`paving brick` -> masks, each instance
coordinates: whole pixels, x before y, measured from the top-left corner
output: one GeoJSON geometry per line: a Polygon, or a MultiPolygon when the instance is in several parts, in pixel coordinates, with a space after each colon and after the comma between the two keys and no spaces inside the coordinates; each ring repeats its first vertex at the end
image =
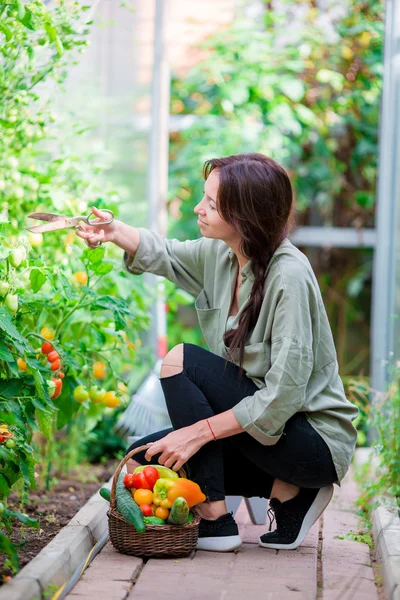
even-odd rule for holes
{"type": "Polygon", "coordinates": [[[342,577],[347,577],[351,572],[351,576],[354,576],[373,581],[375,580],[373,569],[368,565],[362,564],[350,563],[346,560],[340,560],[339,558],[323,557],[324,579],[332,577],[333,579],[342,577]]]}
{"type": "Polygon", "coordinates": [[[378,600],[378,597],[376,587],[371,581],[369,584],[362,587],[363,588],[350,587],[344,588],[340,590],[323,590],[323,600],[378,600]]]}
{"type": "Polygon", "coordinates": [[[197,552],[194,559],[160,560],[150,560],[145,566],[128,598],[138,598],[150,594],[157,599],[157,575],[162,574],[163,581],[167,583],[166,590],[173,588],[170,595],[163,595],[163,598],[174,598],[178,600],[185,598],[232,598],[250,594],[264,598],[274,593],[276,598],[285,598],[292,593],[299,597],[299,592],[304,592],[303,597],[316,597],[316,552],[304,554],[294,552],[266,550],[252,544],[244,544],[236,554],[197,552]]]}
{"type": "Polygon", "coordinates": [[[132,586],[132,582],[137,576],[143,564],[143,560],[139,558],[126,555],[117,552],[109,541],[106,545],[85,571],[81,579],[76,585],[67,597],[67,599],[82,598],[92,598],[98,600],[109,598],[116,600],[121,600],[125,598],[132,586]]]}
{"type": "Polygon", "coordinates": [[[132,587],[132,582],[109,580],[103,580],[99,581],[95,580],[86,580],[88,579],[79,581],[67,598],[71,600],[80,598],[84,598],[86,600],[96,600],[108,598],[115,600],[123,600],[132,587]]]}
{"type": "Polygon", "coordinates": [[[351,530],[357,530],[359,518],[354,513],[350,511],[327,509],[324,513],[324,521],[323,525],[325,534],[342,535],[351,530]]]}

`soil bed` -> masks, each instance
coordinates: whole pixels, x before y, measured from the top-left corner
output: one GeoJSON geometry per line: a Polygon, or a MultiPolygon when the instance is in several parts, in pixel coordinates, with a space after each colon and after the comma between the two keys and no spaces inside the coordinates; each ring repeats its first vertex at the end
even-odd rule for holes
{"type": "MultiPolygon", "coordinates": [[[[79,471],[70,471],[68,478],[63,479],[59,478],[50,492],[42,489],[29,492],[29,502],[24,506],[19,505],[17,496],[14,492],[9,496],[8,507],[12,510],[19,510],[36,519],[39,523],[39,529],[27,527],[14,520],[11,540],[17,547],[21,569],[35,557],[75,515],[104,482],[108,481],[113,474],[118,464],[118,460],[111,460],[103,465],[90,465],[80,466],[79,471]]],[[[16,574],[8,565],[8,557],[0,552],[0,586],[16,574]]]]}

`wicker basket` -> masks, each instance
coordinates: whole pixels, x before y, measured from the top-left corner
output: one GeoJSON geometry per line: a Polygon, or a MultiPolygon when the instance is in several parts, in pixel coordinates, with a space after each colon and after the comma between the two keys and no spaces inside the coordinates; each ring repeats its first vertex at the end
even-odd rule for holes
{"type": "MultiPolygon", "coordinates": [[[[109,533],[110,539],[115,549],[121,553],[141,557],[180,557],[189,555],[196,547],[200,517],[194,510],[193,522],[182,525],[146,525],[145,533],[138,533],[132,525],[126,522],[116,508],[116,484],[121,471],[126,462],[138,452],[149,449],[150,445],[144,445],[133,450],[125,456],[116,469],[113,479],[111,491],[110,508],[108,512],[109,522],[109,533]]],[[[186,476],[185,471],[181,468],[178,474],[182,477],[186,476]]]]}

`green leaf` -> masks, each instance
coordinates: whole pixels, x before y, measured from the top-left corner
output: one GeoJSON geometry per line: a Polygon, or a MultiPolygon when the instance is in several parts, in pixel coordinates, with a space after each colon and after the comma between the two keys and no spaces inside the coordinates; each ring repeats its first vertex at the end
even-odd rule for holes
{"type": "MultiPolygon", "coordinates": [[[[55,410],[56,408],[52,402],[49,396],[47,386],[45,386],[45,382],[44,378],[42,374],[39,370],[33,370],[32,374],[35,383],[36,389],[40,399],[42,400],[49,406],[55,410]]],[[[47,410],[42,404],[44,410],[47,412],[47,410]]],[[[38,407],[38,404],[34,405],[38,407]]]]}
{"type": "Polygon", "coordinates": [[[9,255],[12,249],[6,246],[2,245],[0,245],[0,258],[1,260],[6,259],[9,255]]]}
{"type": "Polygon", "coordinates": [[[50,440],[52,436],[52,431],[54,419],[54,414],[52,413],[50,414],[40,409],[36,409],[36,416],[39,428],[41,432],[46,438],[50,440]]]}
{"type": "Polygon", "coordinates": [[[4,344],[2,340],[0,340],[0,360],[3,360],[7,362],[15,362],[14,356],[13,356],[8,348],[4,344]]]}
{"type": "Polygon", "coordinates": [[[25,25],[25,27],[33,31],[36,29],[34,21],[34,17],[32,13],[29,9],[25,7],[25,14],[23,18],[24,19],[20,19],[20,22],[25,25]]]}
{"type": "Polygon", "coordinates": [[[326,83],[330,85],[336,91],[340,92],[343,88],[345,81],[345,77],[341,73],[327,69],[320,69],[316,74],[316,80],[322,83],[326,83]]]}
{"type": "Polygon", "coordinates": [[[20,21],[24,18],[25,14],[25,8],[21,0],[14,0],[16,1],[17,11],[17,19],[20,21]]]}
{"type": "Polygon", "coordinates": [[[13,320],[9,312],[2,306],[0,306],[0,329],[4,331],[7,335],[15,340],[19,341],[22,346],[30,350],[31,350],[27,341],[19,332],[16,328],[14,324],[13,320]]]}
{"type": "Polygon", "coordinates": [[[4,380],[0,380],[0,396],[7,398],[12,398],[13,396],[17,396],[21,395],[24,383],[22,379],[14,378],[12,379],[4,380]]]}
{"type": "Polygon", "coordinates": [[[97,264],[93,266],[93,270],[96,275],[105,275],[112,271],[113,270],[113,266],[111,263],[107,263],[103,262],[104,263],[97,264]]]}
{"type": "Polygon", "coordinates": [[[279,84],[281,90],[288,98],[294,102],[299,102],[304,96],[305,91],[304,84],[300,79],[296,78],[286,78],[281,80],[279,84]]]}
{"type": "Polygon", "coordinates": [[[6,515],[9,517],[16,518],[22,523],[26,525],[34,528],[37,529],[39,528],[39,524],[37,520],[26,515],[18,511],[12,511],[8,509],[6,509],[6,515]]]}
{"type": "Polygon", "coordinates": [[[94,311],[104,309],[112,311],[114,318],[115,325],[116,331],[123,329],[126,325],[125,316],[131,316],[131,313],[129,309],[123,301],[106,295],[96,298],[90,308],[91,311],[94,311]]]}
{"type": "Polygon", "coordinates": [[[10,488],[9,484],[3,474],[0,474],[0,498],[3,498],[8,496],[10,492],[10,488]]]}
{"type": "Polygon", "coordinates": [[[89,248],[84,252],[85,258],[87,258],[90,264],[93,265],[102,262],[105,252],[105,248],[102,246],[100,246],[94,250],[90,250],[89,248]]]}
{"type": "Polygon", "coordinates": [[[30,275],[30,281],[34,294],[35,292],[36,294],[46,281],[46,276],[44,271],[36,268],[31,270],[30,275]]]}
{"type": "Polygon", "coordinates": [[[4,23],[0,22],[0,32],[1,30],[4,34],[7,42],[11,40],[13,36],[13,34],[12,32],[4,23]]]}
{"type": "Polygon", "coordinates": [[[11,562],[12,566],[15,570],[19,570],[19,561],[17,552],[14,544],[10,541],[9,537],[0,532],[0,553],[6,554],[9,558],[11,562]]]}
{"type": "Polygon", "coordinates": [[[50,411],[42,401],[35,397],[32,397],[31,400],[32,404],[34,405],[36,409],[40,410],[49,414],[53,414],[51,410],[50,411]]]}

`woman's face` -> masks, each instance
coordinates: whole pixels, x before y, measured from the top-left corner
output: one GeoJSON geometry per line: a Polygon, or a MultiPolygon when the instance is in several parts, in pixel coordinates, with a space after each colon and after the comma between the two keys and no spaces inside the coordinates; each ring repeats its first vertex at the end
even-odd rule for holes
{"type": "Polygon", "coordinates": [[[198,224],[202,235],[208,238],[221,239],[230,245],[231,242],[236,243],[240,237],[237,231],[220,216],[217,209],[216,199],[218,194],[219,181],[218,170],[213,170],[210,174],[204,185],[204,195],[202,201],[195,206],[194,211],[198,216],[198,224]]]}

